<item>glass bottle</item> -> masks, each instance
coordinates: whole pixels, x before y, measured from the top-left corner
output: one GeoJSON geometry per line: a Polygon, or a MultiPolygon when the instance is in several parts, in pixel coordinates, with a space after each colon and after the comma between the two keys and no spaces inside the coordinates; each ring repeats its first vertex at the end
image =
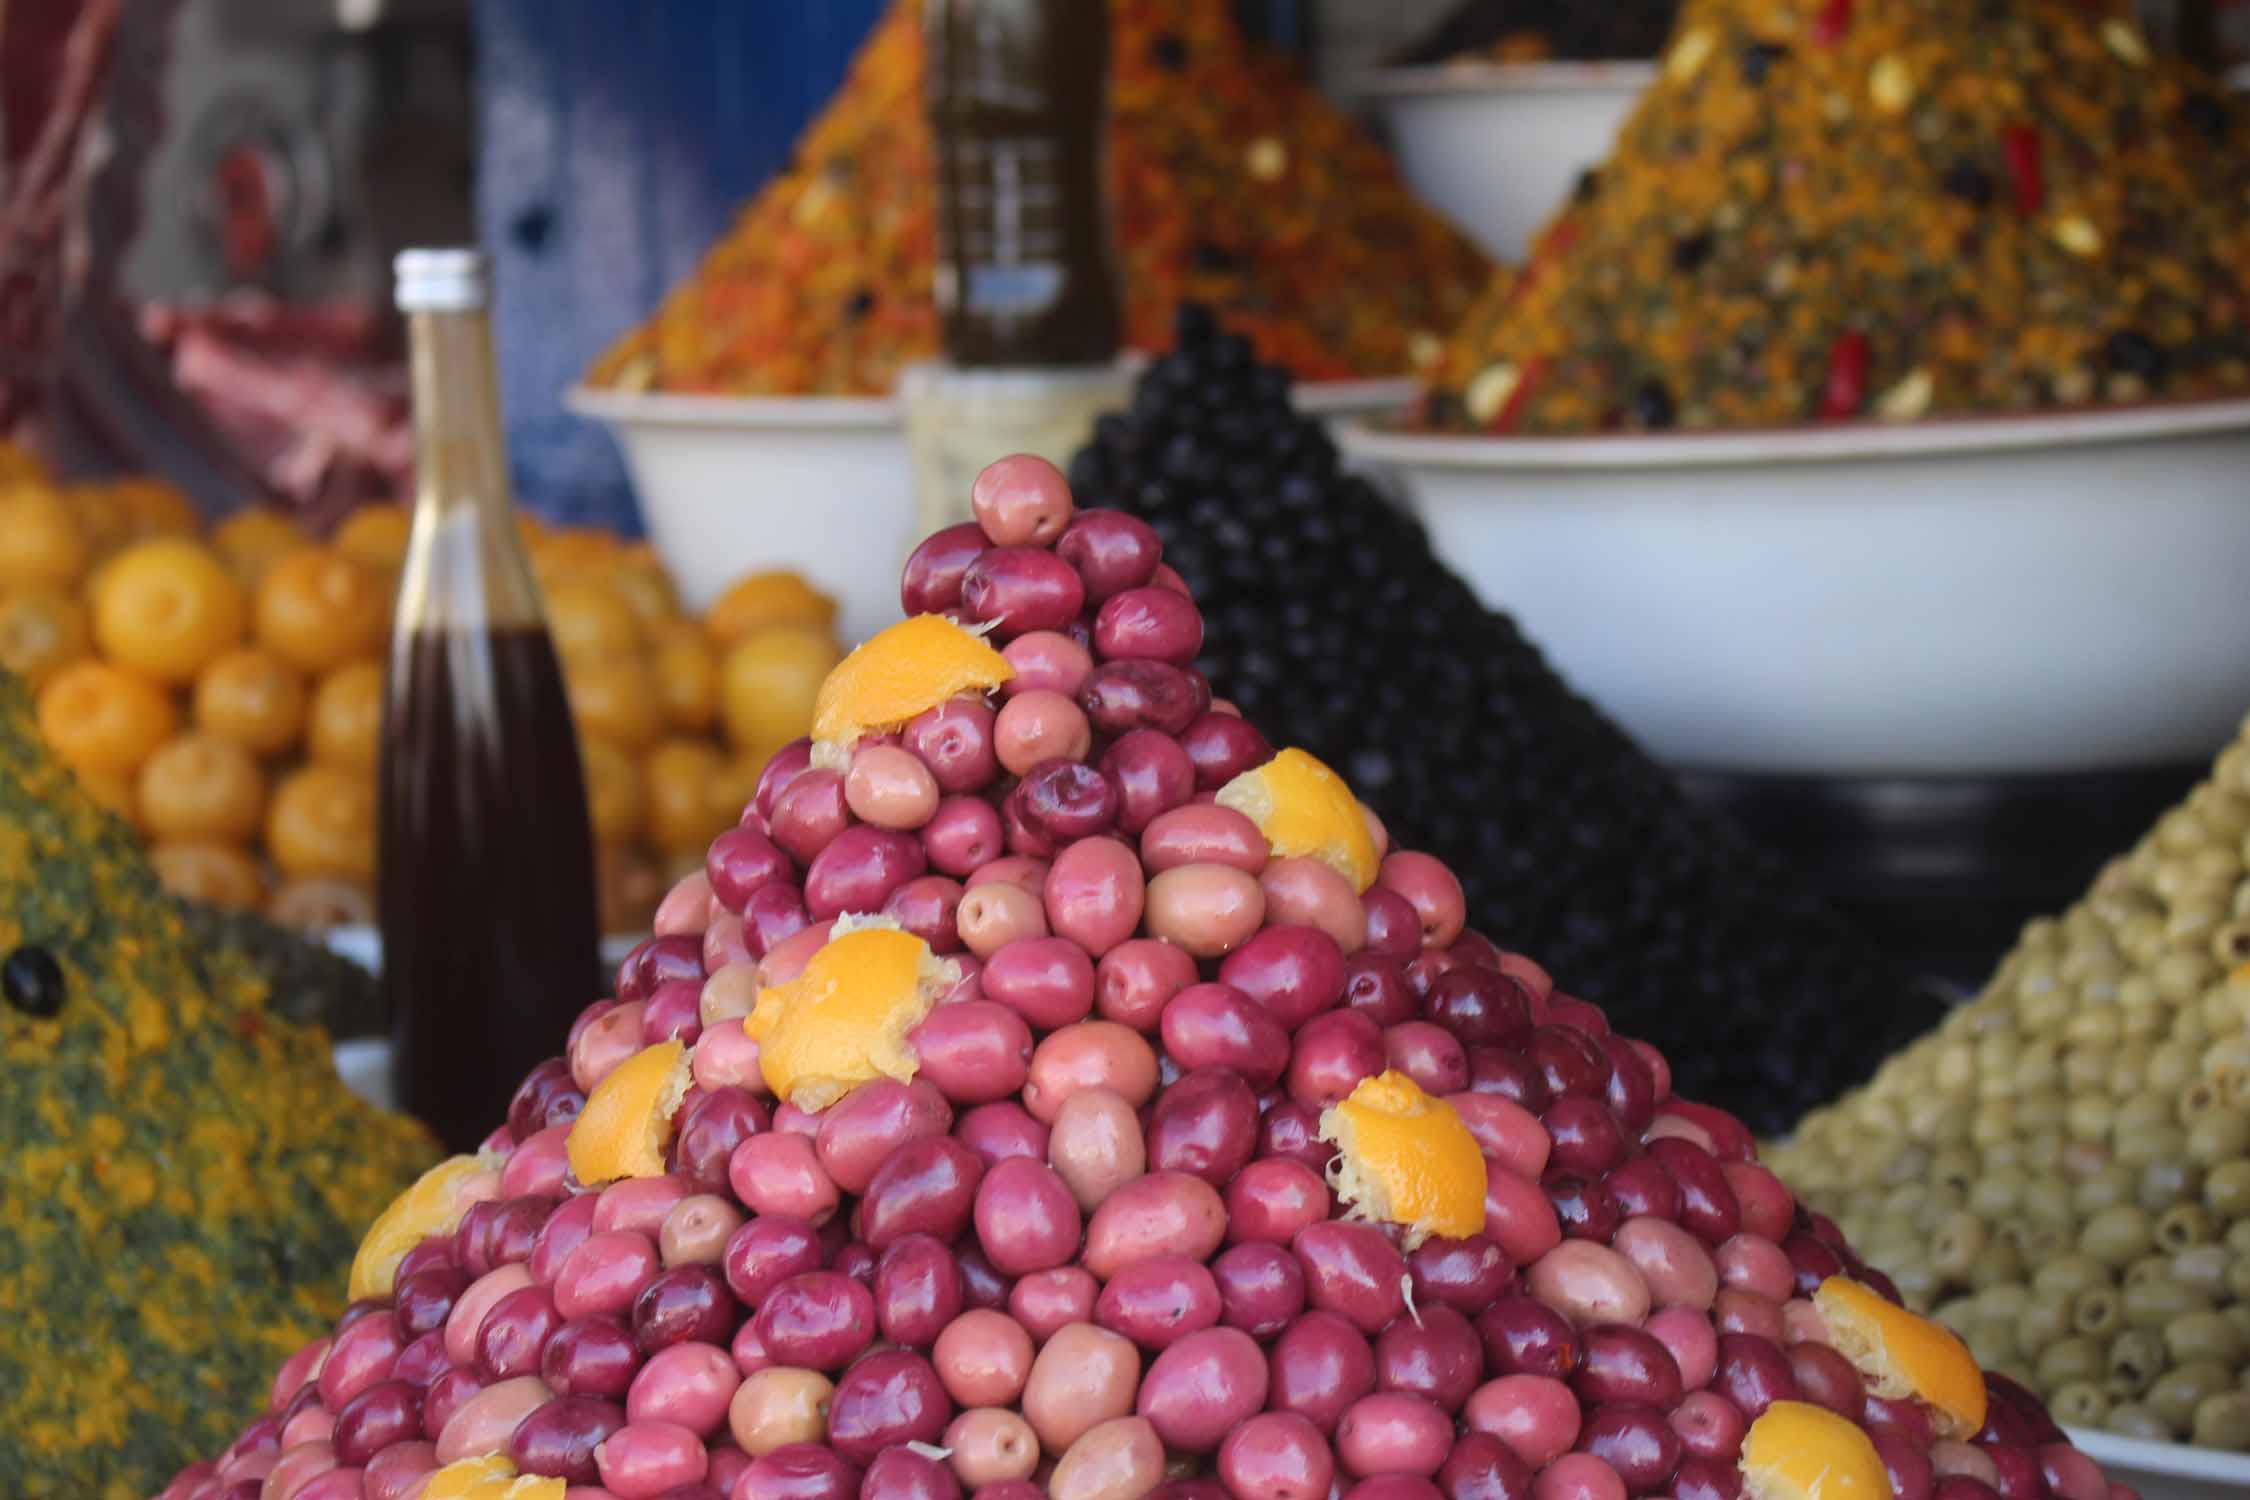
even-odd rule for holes
{"type": "Polygon", "coordinates": [[[472,1150],[503,1116],[524,1074],[552,1054],[599,982],[592,845],[579,756],[561,673],[510,507],[483,257],[468,250],[407,250],[397,258],[397,304],[407,317],[418,452],[415,510],[395,618],[384,713],[379,796],[379,913],[384,946],[382,980],[392,1019],[395,1081],[401,1106],[429,1123],[454,1151],[472,1150]]]}

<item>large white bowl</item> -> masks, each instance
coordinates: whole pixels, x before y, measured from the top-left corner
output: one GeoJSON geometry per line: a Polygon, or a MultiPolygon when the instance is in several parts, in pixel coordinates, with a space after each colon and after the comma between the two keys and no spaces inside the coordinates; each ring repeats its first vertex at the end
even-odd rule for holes
{"type": "Polygon", "coordinates": [[[620,392],[580,387],[566,394],[567,408],[607,425],[622,448],[646,524],[689,609],[701,610],[746,571],[791,568],[839,601],[838,633],[848,644],[864,639],[896,619],[899,567],[913,544],[915,511],[905,434],[898,404],[889,398],[747,398],[620,392]]]}
{"type": "Polygon", "coordinates": [[[2068,1429],[2070,1440],[2100,1465],[2109,1479],[2137,1490],[2143,1500],[2237,1500],[2250,1492],[2250,1455],[2222,1452],[2179,1444],[2149,1442],[2099,1431],[2068,1429]]]}
{"type": "MultiPolygon", "coordinates": [[[[701,610],[747,571],[792,568],[839,601],[839,635],[848,644],[863,640],[897,619],[899,567],[918,537],[909,448],[901,403],[889,398],[743,398],[621,392],[580,387],[566,394],[566,407],[606,425],[622,448],[647,526],[689,609],[701,610]]],[[[1410,377],[1303,383],[1294,392],[1300,410],[1330,420],[1394,410],[1417,388],[1410,377]]]]}
{"type": "Polygon", "coordinates": [[[1510,611],[1567,676],[1661,757],[1681,767],[1730,772],[1865,776],[2064,772],[2200,762],[2228,738],[2250,703],[2250,400],[2090,412],[1735,433],[1552,439],[1427,436],[1346,423],[1345,451],[1396,474],[1447,558],[1492,606],[1510,611]]]}
{"type": "Polygon", "coordinates": [[[1419,194],[1466,230],[1490,255],[1515,264],[1524,260],[1534,236],[1575,188],[1581,174],[1607,157],[1619,127],[1656,74],[1656,64],[1642,62],[1455,64],[1384,69],[1367,76],[1360,91],[1381,110],[1408,181],[1419,194]]]}

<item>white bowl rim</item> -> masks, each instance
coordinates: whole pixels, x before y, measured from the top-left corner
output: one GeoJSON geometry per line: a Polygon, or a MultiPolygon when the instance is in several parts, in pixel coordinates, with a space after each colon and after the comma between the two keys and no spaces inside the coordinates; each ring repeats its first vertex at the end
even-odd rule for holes
{"type": "Polygon", "coordinates": [[[700,428],[888,428],[902,425],[901,403],[889,396],[780,396],[754,397],[666,392],[636,392],[578,386],[564,392],[564,406],[575,414],[621,424],[700,428]]]}
{"type": "Polygon", "coordinates": [[[1606,60],[1515,62],[1466,61],[1374,68],[1357,75],[1351,91],[1368,98],[1405,98],[1431,95],[1640,91],[1655,81],[1661,65],[1655,61],[1616,59],[1606,60]]]}
{"type": "MultiPolygon", "coordinates": [[[[565,391],[562,404],[575,414],[618,425],[708,429],[812,428],[833,429],[903,429],[904,405],[897,397],[780,396],[752,397],[662,392],[629,392],[578,385],[565,391]]],[[[1421,383],[1414,375],[1292,382],[1292,399],[1308,414],[1323,417],[1399,406],[1410,399],[1421,383]]]]}
{"type": "Polygon", "coordinates": [[[1403,432],[1362,418],[1338,422],[1339,443],[1354,456],[1405,467],[1509,471],[1614,470],[1723,467],[1775,463],[1825,463],[2090,445],[2201,435],[2250,429],[2250,398],[2228,399],[2030,413],[1984,414],[1895,423],[1861,421],[1831,426],[1548,438],[1468,436],[1403,432]]]}
{"type": "Polygon", "coordinates": [[[2162,1443],[2096,1430],[2066,1427],[2066,1435],[2074,1445],[2105,1466],[2114,1466],[2131,1471],[2217,1482],[2250,1488],[2250,1455],[2175,1443],[2162,1443]]]}

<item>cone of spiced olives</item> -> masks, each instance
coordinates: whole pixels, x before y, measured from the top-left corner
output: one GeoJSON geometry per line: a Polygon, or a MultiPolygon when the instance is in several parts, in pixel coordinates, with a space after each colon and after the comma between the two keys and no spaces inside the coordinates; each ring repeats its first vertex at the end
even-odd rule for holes
{"type": "Polygon", "coordinates": [[[1982,1361],[2041,1392],[2064,1422],[2140,1438],[2250,1451],[2250,722],[2198,786],[2060,918],[2033,921],[1978,999],[1884,1065],[1867,1087],[1808,1117],[1775,1160],[1791,1182],[1856,1238],[1916,1306],[1958,1331],[1982,1361]]]}
{"type": "Polygon", "coordinates": [[[973,522],[928,538],[905,567],[902,621],[859,647],[821,685],[812,735],[771,759],[741,820],[664,902],[652,936],[519,1090],[482,1152],[438,1166],[375,1222],[352,1265],[350,1311],[276,1373],[268,1406],[226,1451],[179,1474],[163,1500],[784,1500],[1468,1499],[2121,1500],[2019,1384],[1980,1371],[1962,1341],[1912,1311],[1765,1167],[1734,1116],[1675,1095],[1666,1058],[1467,925],[1460,881],[1435,857],[1396,846],[1338,773],[1298,747],[1274,747],[1193,671],[1203,621],[1144,522],[1077,508],[1052,466],[1014,457],[979,477],[973,522]]]}

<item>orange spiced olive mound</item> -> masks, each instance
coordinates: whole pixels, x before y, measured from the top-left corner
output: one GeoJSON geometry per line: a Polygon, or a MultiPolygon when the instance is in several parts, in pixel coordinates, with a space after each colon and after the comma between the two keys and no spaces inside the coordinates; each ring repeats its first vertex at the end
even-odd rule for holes
{"type": "Polygon", "coordinates": [[[1459,432],[1554,434],[1751,427],[2205,398],[2250,393],[2250,107],[2217,79],[2153,50],[2127,3],[2094,0],[1686,0],[1652,85],[1589,187],[1544,230],[1520,279],[1494,285],[1455,332],[1435,373],[1429,423],[1459,432]]]}
{"type": "MultiPolygon", "coordinates": [[[[1112,0],[1110,172],[1128,344],[1151,352],[1167,347],[1177,306],[1199,300],[1302,380],[1412,374],[1465,312],[1493,269],[1463,233],[1412,197],[1386,152],[1279,59],[1262,53],[1240,33],[1226,0],[1112,0]]],[[[800,138],[792,164],[748,204],[737,224],[647,323],[602,356],[588,376],[598,386],[747,395],[842,395],[889,392],[904,366],[937,354],[935,156],[923,96],[922,18],[918,0],[898,0],[863,47],[837,97],[800,138]]]]}

